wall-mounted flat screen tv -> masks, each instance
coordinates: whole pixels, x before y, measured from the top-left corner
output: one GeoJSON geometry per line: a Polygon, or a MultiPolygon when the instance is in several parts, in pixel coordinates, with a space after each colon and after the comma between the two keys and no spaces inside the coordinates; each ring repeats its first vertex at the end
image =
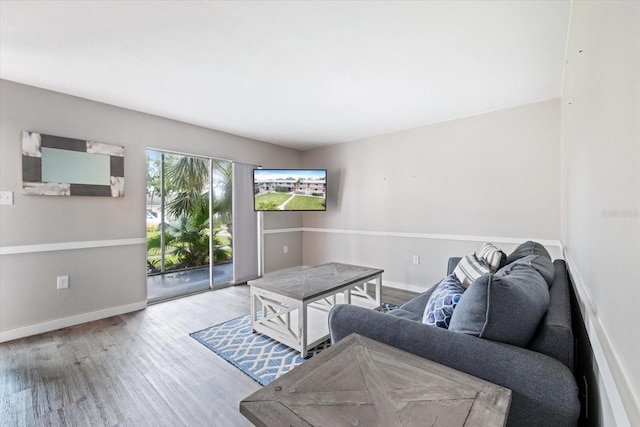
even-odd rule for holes
{"type": "Polygon", "coordinates": [[[326,211],[327,184],[327,169],[253,169],[254,185],[254,211],[326,211]]]}

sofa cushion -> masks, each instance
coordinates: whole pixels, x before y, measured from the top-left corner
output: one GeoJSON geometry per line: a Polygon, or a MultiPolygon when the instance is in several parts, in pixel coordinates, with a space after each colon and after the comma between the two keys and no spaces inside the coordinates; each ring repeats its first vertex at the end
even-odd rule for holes
{"type": "Polygon", "coordinates": [[[473,281],[482,276],[490,273],[490,266],[483,261],[478,260],[474,252],[462,258],[454,270],[454,273],[465,288],[470,286],[473,281]]]}
{"type": "Polygon", "coordinates": [[[450,322],[449,329],[455,331],[523,347],[527,345],[533,336],[540,321],[546,312],[549,302],[549,289],[543,277],[533,268],[520,264],[516,264],[510,269],[504,271],[501,275],[493,274],[485,275],[474,281],[465,292],[454,311],[450,322]]]}
{"type": "Polygon", "coordinates": [[[431,325],[443,328],[448,328],[452,314],[460,299],[465,290],[455,274],[451,274],[443,279],[431,295],[428,301],[423,314],[422,322],[431,325]]]}
{"type": "Polygon", "coordinates": [[[544,246],[536,242],[531,241],[527,241],[519,245],[512,253],[508,255],[507,260],[507,264],[508,264],[520,258],[530,255],[539,255],[551,259],[550,255],[544,246]]]}
{"type": "Polygon", "coordinates": [[[507,266],[523,258],[527,257],[536,256],[535,258],[527,258],[529,261],[532,267],[542,275],[548,285],[550,286],[554,279],[554,265],[548,252],[544,246],[536,242],[531,241],[527,241],[516,248],[507,258],[507,266]]]}
{"type": "Polygon", "coordinates": [[[417,313],[400,308],[389,311],[386,314],[393,316],[402,318],[418,322],[421,322],[422,318],[422,314],[421,313],[417,313]]]}
{"type": "MultiPolygon", "coordinates": [[[[440,282],[439,282],[431,286],[427,291],[426,291],[413,298],[400,306],[399,309],[410,312],[415,314],[416,316],[415,320],[421,321],[426,305],[433,291],[436,289],[440,282]]],[[[398,310],[394,310],[388,313],[391,314],[395,314],[394,312],[398,310]]]]}

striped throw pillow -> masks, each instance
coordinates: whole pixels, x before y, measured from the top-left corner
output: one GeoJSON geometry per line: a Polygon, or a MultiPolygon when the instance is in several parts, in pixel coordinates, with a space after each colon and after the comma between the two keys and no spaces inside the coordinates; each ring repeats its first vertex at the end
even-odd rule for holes
{"type": "Polygon", "coordinates": [[[462,258],[454,270],[455,275],[465,288],[469,287],[476,279],[486,274],[490,273],[490,266],[483,261],[478,259],[475,254],[470,254],[462,258]]]}
{"type": "Polygon", "coordinates": [[[495,272],[499,269],[502,260],[505,255],[501,250],[491,243],[484,243],[479,251],[476,253],[478,260],[483,261],[490,267],[490,272],[495,272]]]}

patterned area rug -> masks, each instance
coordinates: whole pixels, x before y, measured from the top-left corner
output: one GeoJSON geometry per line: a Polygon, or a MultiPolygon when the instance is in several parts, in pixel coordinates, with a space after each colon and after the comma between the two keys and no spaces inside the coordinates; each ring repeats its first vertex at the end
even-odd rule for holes
{"type": "MultiPolygon", "coordinates": [[[[301,358],[298,351],[294,350],[289,347],[259,333],[252,333],[249,314],[192,333],[189,335],[209,349],[223,358],[263,386],[268,384],[285,373],[304,362],[306,360],[301,358]]],[[[330,341],[328,340],[309,351],[308,357],[312,357],[330,346],[330,341]]],[[[381,311],[385,312],[398,307],[392,304],[383,303],[381,311]]]]}

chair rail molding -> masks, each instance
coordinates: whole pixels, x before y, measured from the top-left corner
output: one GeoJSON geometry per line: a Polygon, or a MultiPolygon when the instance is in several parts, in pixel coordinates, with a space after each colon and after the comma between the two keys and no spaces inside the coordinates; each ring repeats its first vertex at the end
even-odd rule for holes
{"type": "Polygon", "coordinates": [[[69,250],[86,249],[107,247],[146,244],[146,238],[129,238],[127,239],[101,240],[95,241],[87,241],[65,242],[26,245],[12,246],[6,246],[0,247],[0,255],[8,255],[32,253],[56,251],[69,250]]]}
{"type": "Polygon", "coordinates": [[[374,236],[404,238],[459,241],[466,241],[489,242],[511,244],[520,244],[530,240],[535,241],[545,246],[563,248],[561,240],[554,240],[533,238],[520,238],[489,236],[468,235],[446,234],[422,233],[387,231],[343,229],[304,227],[299,227],[297,228],[267,229],[263,230],[263,234],[273,234],[297,232],[308,232],[355,235],[374,236]]]}

